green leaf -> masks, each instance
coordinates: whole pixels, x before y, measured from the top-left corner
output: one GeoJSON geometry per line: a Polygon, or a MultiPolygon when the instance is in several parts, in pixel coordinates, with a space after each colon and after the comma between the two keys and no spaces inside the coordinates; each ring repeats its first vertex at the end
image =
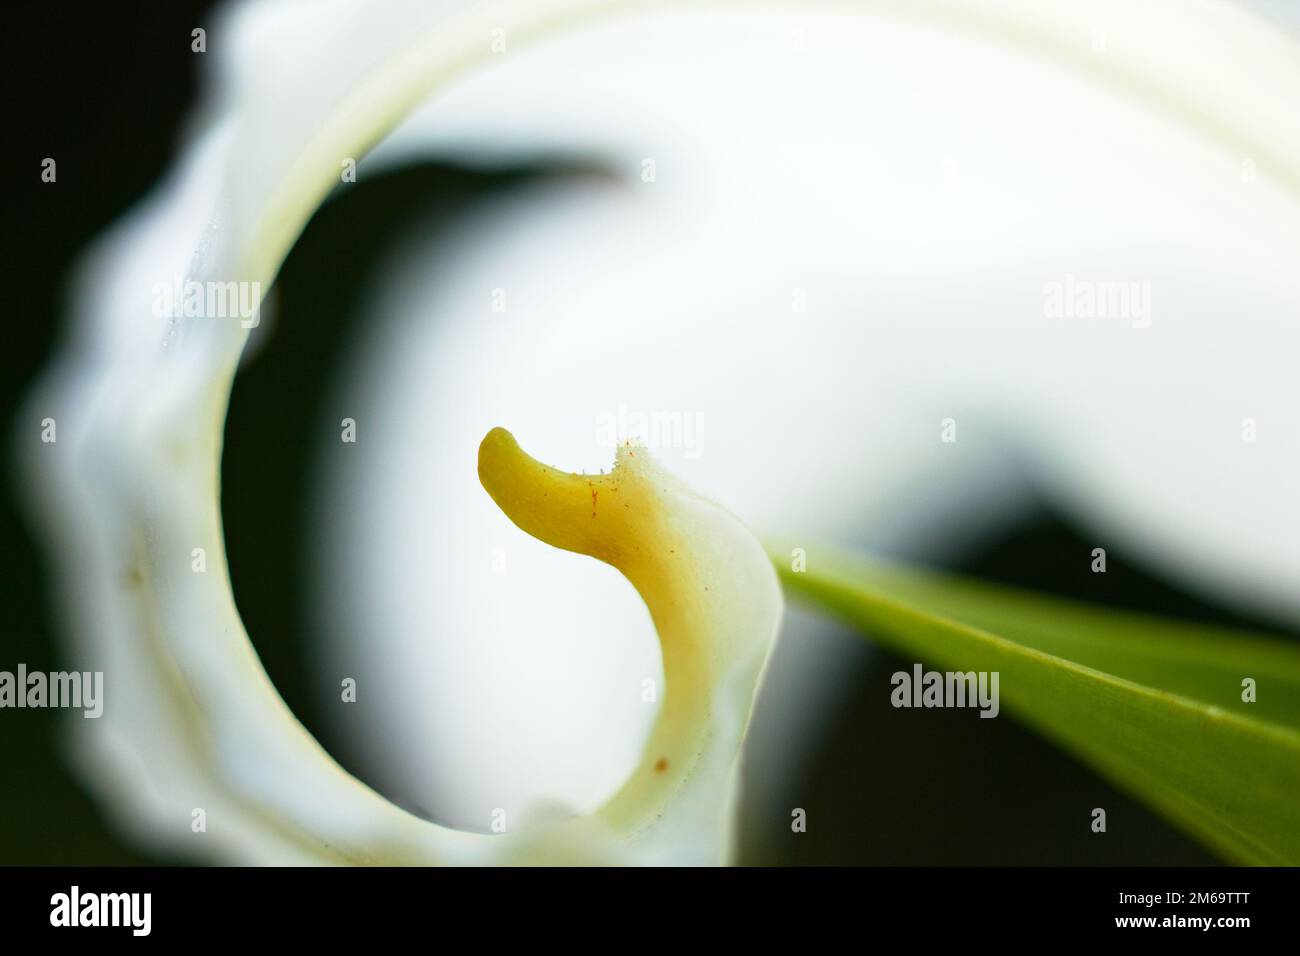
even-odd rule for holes
{"type": "Polygon", "coordinates": [[[818,548],[809,550],[808,571],[790,571],[789,550],[771,552],[789,596],[833,613],[895,652],[952,671],[999,671],[1001,706],[1216,851],[1236,863],[1300,865],[1300,647],[1273,638],[1089,605],[818,548]],[[1256,681],[1257,702],[1242,701],[1243,678],[1256,681]]]}

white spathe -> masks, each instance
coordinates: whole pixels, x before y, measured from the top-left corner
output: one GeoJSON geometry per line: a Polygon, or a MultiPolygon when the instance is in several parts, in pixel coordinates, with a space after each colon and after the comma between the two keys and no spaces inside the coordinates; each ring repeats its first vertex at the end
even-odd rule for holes
{"type": "MultiPolygon", "coordinates": [[[[548,551],[514,533],[463,466],[485,429],[500,421],[538,439],[558,466],[608,467],[602,424],[622,408],[697,422],[695,434],[658,454],[760,529],[810,543],[849,532],[884,547],[921,534],[960,537],[976,516],[1026,492],[1018,468],[1109,546],[1216,598],[1295,616],[1300,512],[1279,477],[1297,466],[1300,408],[1290,367],[1300,347],[1297,198],[1217,140],[1073,66],[935,23],[771,8],[651,14],[590,27],[496,59],[420,109],[368,162],[399,162],[416,153],[491,161],[535,155],[594,157],[622,177],[616,184],[584,177],[502,198],[450,236],[439,224],[394,239],[390,262],[358,321],[350,372],[331,404],[372,421],[366,458],[340,472],[330,422],[320,422],[323,537],[318,627],[332,642],[322,661],[323,686],[364,663],[370,679],[400,692],[372,699],[348,732],[400,742],[372,762],[375,776],[450,822],[482,827],[487,806],[559,802],[592,809],[619,784],[635,757],[648,717],[636,690],[655,666],[653,632],[635,597],[603,568],[548,551]],[[1050,291],[1105,281],[1146,288],[1149,307],[1110,317],[1054,314],[1050,291]],[[940,442],[943,418],[956,420],[958,442],[940,442]],[[1263,429],[1254,444],[1241,440],[1246,417],[1263,429]],[[536,620],[549,621],[551,639],[539,646],[536,620]]],[[[836,682],[833,660],[804,672],[773,671],[767,692],[784,728],[773,749],[805,746],[810,697],[825,700],[836,682]]],[[[1130,52],[1112,40],[1094,52],[1098,69],[1130,52]]]]}
{"type": "MultiPolygon", "coordinates": [[[[435,290],[411,281],[384,291],[385,309],[408,308],[413,295],[449,317],[404,350],[427,357],[426,380],[461,384],[453,396],[414,387],[401,365],[388,373],[408,391],[358,393],[383,415],[422,415],[421,441],[395,461],[439,464],[420,484],[392,486],[394,507],[365,533],[381,561],[399,562],[413,535],[448,533],[447,548],[483,549],[482,531],[523,552],[458,468],[471,425],[507,423],[557,465],[597,467],[608,458],[594,443],[594,414],[628,406],[701,414],[704,453],[668,464],[760,528],[811,535],[886,521],[911,483],[951,472],[953,453],[994,461],[992,431],[1038,461],[1060,495],[1100,528],[1189,582],[1294,611],[1298,513],[1279,476],[1295,465],[1295,388],[1284,361],[1294,354],[1300,119],[1290,108],[1300,68],[1292,41],[1221,3],[846,3],[795,13],[661,10],[647,4],[260,3],[238,7],[224,46],[209,44],[224,76],[188,153],[157,195],[108,236],[86,265],[71,344],[30,407],[61,422],[57,454],[38,454],[74,644],[130,690],[77,740],[113,810],[141,836],[190,848],[189,811],[203,798],[229,822],[199,845],[225,857],[262,861],[322,859],[308,833],[330,832],[383,858],[400,842],[419,859],[435,832],[352,782],[290,723],[242,633],[225,573],[214,481],[225,395],[247,334],[234,322],[148,322],[150,288],[177,273],[270,283],[307,217],[338,179],[340,159],[361,156],[432,89],[454,80],[408,131],[407,147],[503,154],[546,146],[598,151],[631,175],[625,199],[576,190],[529,197],[469,238],[435,290]],[[1151,281],[1153,324],[1044,321],[1043,283],[1069,277],[1151,281]],[[573,12],[627,6],[639,15],[600,23],[573,12]],[[510,313],[483,316],[488,293],[508,285],[510,313]],[[958,445],[938,443],[939,418],[958,419],[958,445]],[[656,158],[654,191],[637,189],[641,161],[656,158]],[[452,517],[419,513],[419,501],[456,502],[452,517]],[[783,306],[797,288],[808,294],[801,324],[783,306]],[[187,556],[205,546],[212,571],[193,576],[187,556]],[[1259,418],[1259,441],[1242,446],[1240,420],[1259,418]],[[545,25],[551,38],[529,51],[529,34],[545,25]],[[407,529],[391,525],[409,502],[407,529]]],[[[508,650],[525,615],[532,639],[557,603],[529,603],[596,577],[537,552],[484,585],[480,560],[449,566],[419,585],[444,600],[421,622],[395,615],[364,635],[394,672],[435,665],[428,699],[460,692],[478,645],[508,650]],[[463,632],[493,619],[495,634],[463,632]]],[[[411,739],[445,780],[481,773],[485,788],[588,806],[614,785],[646,717],[608,700],[612,716],[577,782],[496,775],[492,744],[426,710],[406,725],[411,739]]],[[[594,606],[576,617],[576,650],[609,679],[627,658],[641,674],[654,661],[643,612],[607,579],[594,606]]],[[[356,622],[391,604],[383,588],[360,590],[356,622]]]]}

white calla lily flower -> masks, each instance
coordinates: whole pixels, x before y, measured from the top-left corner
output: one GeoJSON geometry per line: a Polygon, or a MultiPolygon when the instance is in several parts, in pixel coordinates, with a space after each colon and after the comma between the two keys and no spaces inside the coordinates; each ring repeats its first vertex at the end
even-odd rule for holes
{"type": "MultiPolygon", "coordinates": [[[[143,837],[174,845],[188,836],[191,808],[206,807],[221,856],[251,862],[720,862],[727,859],[735,761],[781,601],[759,548],[735,520],[673,484],[643,492],[702,553],[657,567],[681,593],[707,579],[723,591],[666,628],[660,586],[619,564],[645,599],[663,644],[667,692],[649,746],[630,738],[627,784],[605,778],[568,797],[590,813],[501,839],[439,827],[402,811],[341,770],[290,715],[256,658],[239,618],[225,565],[218,482],[223,420],[250,323],[201,317],[156,320],[151,301],[172,276],[269,290],[284,258],[349,161],[399,162],[417,151],[508,156],[545,146],[605,156],[638,171],[649,153],[660,160],[654,200],[635,204],[582,194],[547,194],[469,237],[439,286],[437,308],[453,315],[504,271],[538,294],[521,346],[504,355],[484,326],[382,340],[364,356],[406,352],[426,383],[469,361],[482,363],[453,403],[430,404],[406,373],[381,401],[393,417],[433,408],[423,461],[439,456],[425,500],[457,515],[455,548],[481,534],[484,499],[468,465],[487,426],[505,420],[537,448],[590,462],[596,448],[557,424],[592,415],[592,394],[632,394],[646,407],[693,408],[708,422],[710,454],[671,461],[673,471],[760,527],[823,534],[853,519],[878,541],[916,533],[924,513],[898,526],[894,501],[918,480],[949,490],[1006,477],[1011,455],[990,439],[1001,429],[1069,509],[1190,585],[1294,615],[1300,535],[1259,536],[1259,527],[1300,527],[1300,511],[1276,477],[1299,464],[1296,444],[1276,438],[1241,447],[1239,423],[1273,409],[1266,434],[1295,434],[1297,331],[1300,119],[1279,89],[1300,90],[1295,41],[1238,9],[1222,3],[839,2],[819,6],[605,2],[263,2],[235,6],[211,48],[220,79],[181,163],[155,196],[107,237],[84,268],[70,342],[32,404],[61,423],[58,452],[38,459],[76,652],[112,676],[113,707],[78,731],[79,754],[120,819],[143,837]],[[1052,312],[1046,285],[1124,277],[1133,267],[1157,294],[1119,326],[1052,312]],[[961,421],[965,458],[955,472],[935,436],[944,417],[961,421]],[[712,742],[685,762],[662,754],[697,736],[712,742]],[[784,304],[795,289],[814,290],[796,325],[784,304]],[[582,297],[596,274],[624,294],[582,297]],[[540,381],[559,384],[546,404],[528,401],[540,381]],[[669,651],[682,632],[697,635],[682,661],[669,651]],[[1225,341],[1251,361],[1224,369],[1225,341]],[[791,36],[819,55],[789,61],[791,36]],[[772,434],[781,434],[783,464],[772,464],[772,434]],[[602,362],[635,347],[639,362],[602,362]]],[[[431,292],[408,263],[376,306],[377,335],[431,292]]],[[[367,636],[394,682],[411,672],[409,631],[367,636]]],[[[444,580],[436,615],[472,620],[481,591],[444,580]]],[[[381,588],[357,600],[348,631],[392,596],[381,588]]],[[[377,532],[396,567],[409,544],[387,523],[377,532]]],[[[572,584],[573,567],[554,565],[538,589],[572,584]]],[[[638,627],[622,607],[592,627],[638,627]]],[[[516,642],[539,637],[506,621],[516,642]]]]}

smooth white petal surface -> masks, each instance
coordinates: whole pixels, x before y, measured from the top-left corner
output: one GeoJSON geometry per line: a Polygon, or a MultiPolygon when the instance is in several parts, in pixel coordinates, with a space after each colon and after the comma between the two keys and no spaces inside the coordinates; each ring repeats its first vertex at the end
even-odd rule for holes
{"type": "MultiPolygon", "coordinates": [[[[60,421],[60,443],[37,460],[78,657],[111,675],[111,710],[77,738],[121,817],[152,840],[187,841],[192,807],[224,822],[208,841],[227,857],[260,861],[478,858],[483,838],[444,831],[401,812],[341,772],[288,715],[247,642],[225,574],[217,486],[222,417],[247,330],[230,320],[152,318],[153,286],[176,275],[269,284],[309,215],[337,182],[341,161],[359,157],[444,80],[477,77],[431,106],[428,144],[449,148],[573,143],[638,163],[646,137],[688,185],[641,218],[625,244],[603,247],[610,275],[647,261],[661,290],[713,288],[712,299],[618,296],[574,306],[586,284],[569,269],[575,250],[554,241],[551,261],[518,239],[512,265],[556,278],[531,334],[552,345],[572,337],[572,366],[595,376],[544,408],[511,362],[482,365],[484,377],[522,390],[504,419],[549,452],[553,423],[592,412],[571,403],[599,383],[601,351],[583,349],[592,315],[608,317],[609,347],[665,356],[628,374],[672,373],[676,385],[625,393],[638,406],[703,411],[710,451],[681,473],[762,525],[812,533],[844,520],[847,501],[884,516],[895,491],[944,466],[931,430],[945,413],[1034,449],[1061,494],[1090,518],[1202,586],[1219,583],[1293,611],[1300,536],[1257,532],[1300,525],[1278,477],[1297,464],[1294,442],[1260,440],[1244,463],[1238,427],[1257,408],[1274,410],[1263,435],[1295,434],[1295,277],[1300,118],[1280,91],[1300,89],[1293,42],[1220,3],[843,3],[809,15],[808,32],[834,45],[802,73],[845,59],[841,76],[820,74],[830,89],[855,90],[849,110],[800,113],[808,92],[776,102],[799,135],[761,138],[767,157],[742,149],[732,111],[771,74],[696,71],[688,85],[624,70],[615,91],[540,44],[527,53],[532,34],[573,27],[560,49],[605,68],[647,48],[633,19],[596,29],[592,15],[636,3],[266,3],[244,5],[210,41],[223,75],[182,163],[151,201],[107,237],[86,266],[69,346],[30,407],[60,421]],[[1150,329],[1042,328],[1042,282],[1069,273],[1101,279],[1130,274],[1138,263],[1159,292],[1150,329]],[[790,270],[778,286],[835,289],[807,313],[815,335],[774,312],[771,287],[730,281],[762,271],[764,257],[790,270]],[[658,113],[656,130],[616,95],[675,95],[697,90],[705,110],[658,113]],[[746,371],[720,392],[695,383],[714,383],[741,341],[746,371]],[[938,256],[966,270],[948,289],[926,287],[938,256]],[[940,187],[947,155],[981,158],[940,187]],[[862,133],[822,142],[817,119],[862,133]],[[773,467],[770,437],[779,433],[788,465],[773,467]],[[191,572],[191,550],[206,549],[208,573],[191,572]],[[505,30],[509,55],[493,57],[494,30],[505,30]],[[752,323],[705,323],[733,308],[752,323]],[[667,316],[670,326],[645,330],[644,315],[667,316]],[[1015,203],[989,184],[1019,184],[1015,203]],[[545,433],[520,418],[535,411],[545,433]],[[839,30],[862,13],[864,28],[839,30]]],[[[728,37],[692,12],[676,22],[725,53],[728,37]]],[[[426,494],[454,509],[462,502],[440,475],[426,494]]],[[[439,290],[445,301],[483,294],[480,280],[439,290]]],[[[647,274],[633,271],[622,288],[645,290],[647,274]]],[[[503,247],[492,233],[466,256],[503,247]]],[[[461,394],[460,415],[484,409],[461,394]]],[[[566,846],[603,846],[594,835],[566,846]]]]}
{"type": "MultiPolygon", "coordinates": [[[[620,411],[677,415],[697,432],[657,453],[760,530],[804,540],[853,534],[877,549],[953,546],[1043,494],[1097,538],[1212,599],[1295,617],[1300,514],[1284,480],[1297,463],[1297,384],[1288,369],[1300,343],[1296,198],[1285,177],[1245,166],[1244,136],[1225,140],[1222,129],[1285,100],[1286,69],[1253,93],[1234,86],[1270,61],[1243,34],[1294,60],[1293,42],[1228,10],[1179,6],[1174,27],[1146,32],[1123,11],[1093,4],[1061,25],[1079,56],[943,18],[891,18],[889,6],[661,11],[592,25],[496,60],[421,108],[372,158],[395,164],[416,155],[502,160],[546,156],[595,158],[622,177],[616,184],[575,178],[498,199],[456,232],[437,222],[397,238],[349,352],[353,366],[330,403],[373,422],[367,459],[340,471],[329,421],[319,423],[323,568],[319,596],[324,684],[357,666],[356,634],[377,620],[372,678],[403,692],[367,705],[353,732],[392,735],[404,755],[375,776],[451,822],[481,826],[484,806],[544,801],[592,808],[616,788],[636,758],[646,718],[633,689],[653,666],[651,625],[611,576],[518,540],[455,464],[496,421],[509,421],[568,465],[599,468],[608,456],[601,423],[620,411]],[[1045,315],[1045,284],[1069,277],[1150,283],[1152,323],[1045,315]],[[1252,110],[1196,121],[1167,103],[1194,101],[1204,83],[1224,85],[1252,110]],[[582,648],[571,665],[545,656],[529,623],[552,621],[548,646],[582,648]],[[1110,69],[1155,77],[1145,94],[1107,77],[1110,69]],[[939,442],[942,418],[958,421],[958,443],[939,442]],[[1240,440],[1246,416],[1264,428],[1255,444],[1240,440]],[[492,704],[471,727],[462,720],[487,693],[492,704]],[[495,288],[509,294],[506,314],[490,311],[495,288]],[[643,158],[657,160],[657,181],[641,182],[643,158]],[[1182,57],[1189,69],[1160,74],[1159,64],[1182,57]]],[[[775,670],[766,685],[775,728],[753,766],[767,768],[801,753],[844,672],[831,654],[775,670]]],[[[1276,147],[1293,137],[1295,116],[1273,116],[1276,147]]]]}

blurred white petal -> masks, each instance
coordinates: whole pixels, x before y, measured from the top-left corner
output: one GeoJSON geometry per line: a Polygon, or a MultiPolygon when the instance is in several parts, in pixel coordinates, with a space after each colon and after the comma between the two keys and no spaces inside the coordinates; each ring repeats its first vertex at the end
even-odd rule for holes
{"type": "MultiPolygon", "coordinates": [[[[540,739],[612,702],[597,689],[642,676],[655,661],[644,612],[601,571],[512,542],[518,573],[487,578],[473,556],[505,535],[460,464],[486,426],[504,420],[569,468],[603,464],[592,416],[627,406],[700,415],[704,454],[669,457],[671,468],[761,528],[814,537],[854,523],[868,533],[912,535],[927,515],[901,518],[923,484],[948,491],[1005,474],[1008,455],[1031,461],[1061,501],[1097,530],[1197,589],[1296,615],[1300,514],[1281,477],[1297,464],[1296,331],[1300,174],[1299,64],[1293,39],[1221,3],[865,3],[664,10],[588,22],[529,47],[531,29],[561,12],[620,4],[255,3],[240,7],[218,59],[225,79],[175,177],[106,240],[86,267],[72,344],[34,404],[61,421],[60,459],[45,477],[74,511],[53,513],[77,646],[132,689],[121,709],[79,731],[123,817],[158,840],[184,839],[191,807],[225,801],[175,714],[175,694],[191,693],[230,722],[206,747],[221,781],[276,808],[288,830],[229,804],[221,851],[250,861],[307,858],[294,827],[331,831],[361,846],[399,840],[420,856],[435,832],[347,779],[283,713],[241,630],[224,571],[214,475],[225,393],[246,335],[236,324],[181,320],[161,343],[148,316],[150,288],[179,271],[269,283],[310,212],[337,179],[339,159],[361,154],[441,79],[472,66],[373,156],[373,169],[420,152],[500,158],[545,150],[594,153],[628,174],[624,196],[577,188],[516,198],[466,236],[457,256],[433,264],[408,250],[366,318],[375,328],[344,395],[419,442],[368,450],[389,510],[359,513],[329,551],[360,548],[383,569],[339,620],[348,641],[364,630],[382,681],[434,674],[427,712],[384,715],[430,763],[412,766],[412,788],[428,787],[440,813],[464,823],[483,793],[449,804],[447,780],[528,800],[595,806],[632,764],[645,716],[622,710],[582,745],[592,769],[547,779],[537,758],[501,774],[489,722],[476,735],[448,719],[482,683],[482,647],[513,655],[579,586],[601,596],[569,625],[591,670],[567,678],[592,694],[533,724],[540,739]],[[1045,321],[1042,283],[1068,275],[1151,281],[1156,315],[1150,328],[1045,321]],[[432,579],[411,582],[409,555],[434,539],[447,559],[432,579]],[[482,312],[489,290],[508,284],[515,311],[501,323],[482,312]],[[938,420],[952,415],[962,431],[956,447],[937,442],[938,420]],[[1260,419],[1261,440],[1244,446],[1238,431],[1243,416],[1260,419]],[[187,555],[206,546],[213,572],[191,576],[187,555]],[[652,189],[635,179],[644,157],[658,164],[652,189]],[[141,570],[154,607],[125,585],[141,570]],[[489,41],[505,28],[510,52],[492,57],[489,41]],[[166,638],[176,670],[147,642],[166,638]],[[807,293],[807,311],[789,309],[796,289],[807,293]]],[[[500,695],[515,701],[526,673],[495,670],[500,695]]],[[[525,753],[559,755],[525,736],[510,744],[525,753]]]]}

